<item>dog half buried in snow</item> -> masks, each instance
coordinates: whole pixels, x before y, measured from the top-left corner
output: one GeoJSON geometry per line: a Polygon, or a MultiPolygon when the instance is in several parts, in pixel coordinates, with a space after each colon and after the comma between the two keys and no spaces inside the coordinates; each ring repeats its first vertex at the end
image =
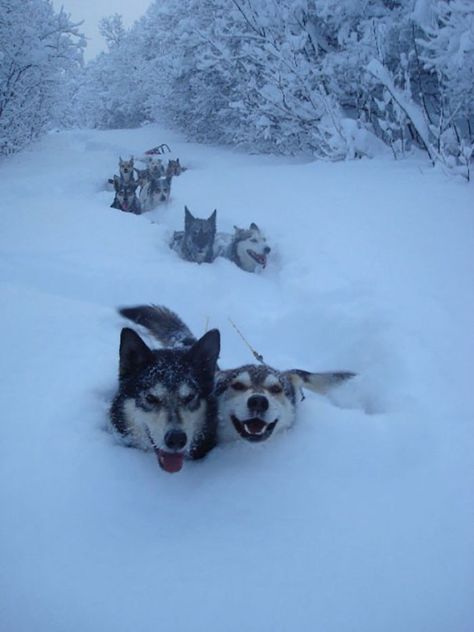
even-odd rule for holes
{"type": "Polygon", "coordinates": [[[247,272],[257,272],[265,268],[267,264],[267,258],[272,249],[267,244],[265,236],[257,225],[252,222],[247,230],[234,226],[234,234],[222,233],[217,233],[214,248],[214,257],[222,256],[228,259],[247,272]]]}
{"type": "Polygon", "coordinates": [[[214,384],[217,360],[220,349],[220,335],[218,330],[211,330],[199,339],[175,348],[150,349],[135,331],[129,328],[123,328],[121,334],[119,356],[119,386],[110,410],[110,421],[115,432],[127,445],[155,452],[160,467],[167,472],[174,473],[181,469],[185,459],[201,459],[216,445],[217,421],[217,408],[214,384]]]}
{"type": "Polygon", "coordinates": [[[183,260],[199,263],[210,263],[220,256],[225,257],[247,272],[256,272],[264,268],[267,263],[267,257],[271,250],[263,234],[255,223],[250,224],[249,229],[243,229],[236,227],[233,234],[216,232],[216,210],[206,219],[196,218],[185,205],[185,222],[184,231],[175,231],[169,247],[176,252],[183,260]]]}
{"type": "Polygon", "coordinates": [[[127,212],[137,214],[141,214],[141,206],[136,194],[136,190],[138,186],[138,183],[132,179],[128,182],[126,182],[118,176],[114,176],[113,183],[115,194],[111,207],[127,212]]]}
{"type": "Polygon", "coordinates": [[[215,259],[214,249],[214,245],[216,233],[216,210],[206,219],[195,218],[185,205],[185,227],[184,231],[175,231],[170,246],[183,260],[199,263],[210,263],[215,259]]]}
{"type": "Polygon", "coordinates": [[[119,309],[120,314],[145,329],[166,348],[152,352],[132,329],[123,329],[120,358],[121,387],[112,407],[112,422],[116,430],[133,444],[146,449],[155,449],[161,466],[168,471],[176,471],[182,463],[182,451],[198,442],[197,454],[203,456],[214,444],[240,439],[255,443],[260,442],[291,427],[295,423],[298,401],[303,388],[323,394],[356,375],[347,371],[315,373],[297,369],[281,371],[264,364],[250,364],[227,370],[220,370],[216,365],[218,350],[218,334],[215,329],[197,340],[189,329],[175,313],[165,307],[151,306],[138,306],[119,309]],[[183,371],[180,364],[176,365],[175,353],[179,359],[195,356],[192,370],[183,371]],[[213,366],[216,370],[212,394],[209,390],[211,382],[210,373],[213,366]],[[198,382],[200,371],[204,372],[204,392],[198,382]],[[181,444],[175,446],[175,437],[180,437],[181,444]],[[169,436],[173,437],[171,443],[166,442],[169,436]]]}

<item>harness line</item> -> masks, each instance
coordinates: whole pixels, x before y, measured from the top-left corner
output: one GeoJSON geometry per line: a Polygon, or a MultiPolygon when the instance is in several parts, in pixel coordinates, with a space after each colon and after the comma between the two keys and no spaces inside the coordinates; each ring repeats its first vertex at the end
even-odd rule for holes
{"type": "Polygon", "coordinates": [[[250,344],[235,324],[230,317],[228,319],[230,323],[248,347],[255,358],[256,360],[262,364],[266,364],[262,355],[257,352],[250,344]]]}

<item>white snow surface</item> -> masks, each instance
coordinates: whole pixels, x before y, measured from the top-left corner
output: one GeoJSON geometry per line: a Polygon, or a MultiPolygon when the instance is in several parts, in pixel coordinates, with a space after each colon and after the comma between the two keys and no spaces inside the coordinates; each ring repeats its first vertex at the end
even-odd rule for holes
{"type": "Polygon", "coordinates": [[[227,149],[188,143],[174,133],[152,126],[135,130],[58,132],[0,165],[1,329],[2,432],[0,446],[0,630],[7,632],[155,632],[159,630],[247,632],[471,632],[474,628],[474,399],[473,395],[474,355],[474,188],[416,160],[396,162],[383,158],[334,164],[249,155],[227,149]],[[107,429],[107,410],[116,385],[121,320],[115,307],[140,303],[163,304],[175,310],[197,335],[217,326],[222,334],[221,367],[230,368],[253,360],[229,322],[230,317],[269,364],[281,369],[354,370],[359,376],[327,397],[306,394],[294,429],[256,446],[241,442],[218,447],[201,462],[187,462],[178,475],[160,471],[154,455],[118,445],[107,429]],[[201,266],[180,260],[167,244],[173,230],[182,229],[185,203],[196,216],[206,217],[217,207],[218,231],[257,222],[273,247],[270,263],[261,274],[247,274],[225,259],[201,266]],[[174,180],[170,204],[140,217],[109,208],[113,196],[102,184],[116,171],[119,153],[124,157],[166,141],[189,170],[174,180]]]}

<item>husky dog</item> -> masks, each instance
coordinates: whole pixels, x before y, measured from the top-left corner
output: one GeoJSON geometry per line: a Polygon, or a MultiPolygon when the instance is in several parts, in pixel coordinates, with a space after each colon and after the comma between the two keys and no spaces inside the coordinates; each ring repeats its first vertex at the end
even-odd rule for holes
{"type": "Polygon", "coordinates": [[[209,263],[214,260],[214,241],[216,234],[216,210],[206,219],[195,218],[185,205],[185,231],[175,231],[169,247],[174,250],[184,259],[192,262],[196,262],[200,264],[204,262],[209,263]]]}
{"type": "Polygon", "coordinates": [[[123,160],[122,157],[119,157],[119,176],[122,181],[126,184],[134,182],[134,160],[133,156],[128,160],[123,160]]]}
{"type": "Polygon", "coordinates": [[[121,333],[119,357],[119,386],[110,410],[110,420],[114,431],[125,444],[145,450],[153,450],[162,469],[170,473],[178,472],[182,467],[184,459],[201,459],[216,445],[216,400],[213,392],[216,364],[220,349],[220,336],[218,330],[211,330],[198,340],[181,349],[150,349],[134,330],[125,327],[121,333]]]}
{"type": "Polygon", "coordinates": [[[177,160],[170,159],[167,166],[166,171],[166,175],[175,176],[179,176],[185,169],[181,164],[179,158],[175,159],[177,160]]]}
{"type": "MultiPolygon", "coordinates": [[[[303,388],[322,394],[356,375],[351,372],[345,371],[313,373],[297,369],[281,371],[263,364],[250,364],[227,370],[217,370],[215,390],[218,406],[218,425],[217,436],[218,442],[228,441],[242,438],[250,442],[260,442],[292,426],[296,417],[298,400],[303,388]]],[[[175,313],[165,307],[151,306],[139,306],[119,310],[122,315],[135,323],[143,326],[163,344],[172,348],[189,349],[195,342],[195,338],[190,330],[175,313]]]]}
{"type": "Polygon", "coordinates": [[[111,207],[127,212],[138,214],[142,213],[139,201],[136,195],[136,190],[139,184],[133,180],[126,184],[122,179],[117,176],[114,176],[113,183],[115,194],[111,207]]]}
{"type": "Polygon", "coordinates": [[[266,267],[267,259],[267,255],[271,252],[271,248],[267,244],[266,239],[260,229],[255,223],[251,223],[248,229],[242,229],[234,226],[234,234],[218,233],[214,253],[215,257],[222,256],[230,260],[242,269],[248,272],[256,272],[266,267]]]}
{"type": "Polygon", "coordinates": [[[148,176],[145,180],[140,189],[139,198],[142,209],[146,211],[151,210],[160,204],[169,200],[171,188],[172,177],[161,175],[163,176],[156,177],[148,176]]]}

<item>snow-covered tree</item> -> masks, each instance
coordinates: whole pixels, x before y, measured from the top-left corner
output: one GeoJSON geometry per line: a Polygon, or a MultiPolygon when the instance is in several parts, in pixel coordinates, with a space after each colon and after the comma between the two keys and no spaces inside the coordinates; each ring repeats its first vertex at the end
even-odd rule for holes
{"type": "Polygon", "coordinates": [[[154,0],[145,15],[127,32],[117,15],[101,23],[109,50],[88,65],[79,92],[82,111],[89,124],[102,127],[135,125],[146,120],[168,120],[196,140],[245,146],[254,151],[293,153],[304,152],[328,159],[353,158],[378,151],[383,142],[398,159],[417,147],[427,152],[431,161],[462,169],[467,176],[472,155],[474,120],[474,34],[474,4],[469,0],[166,0],[154,0]]]}
{"type": "Polygon", "coordinates": [[[0,0],[0,154],[8,154],[17,151],[39,136],[53,124],[61,123],[64,114],[65,88],[69,76],[82,63],[82,51],[86,41],[64,10],[55,12],[49,0],[0,0]]]}

